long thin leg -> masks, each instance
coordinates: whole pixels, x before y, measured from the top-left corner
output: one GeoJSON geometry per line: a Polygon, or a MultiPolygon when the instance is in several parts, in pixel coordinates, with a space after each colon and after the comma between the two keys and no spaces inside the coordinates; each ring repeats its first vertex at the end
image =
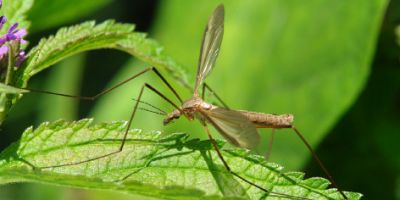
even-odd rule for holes
{"type": "Polygon", "coordinates": [[[140,91],[136,102],[133,109],[132,113],[130,117],[120,145],[119,149],[115,151],[99,156],[91,158],[86,160],[70,163],[63,164],[50,166],[40,167],[35,167],[39,169],[53,168],[69,166],[76,165],[107,157],[118,153],[122,151],[124,147],[128,133],[139,104],[143,93],[145,88],[149,89],[155,93],[168,102],[175,106],[177,106],[175,104],[159,91],[150,85],[146,83],[144,83],[140,91]]]}
{"type": "MultiPolygon", "coordinates": [[[[175,90],[169,83],[159,72],[155,67],[150,67],[120,82],[109,88],[104,90],[97,94],[92,96],[82,96],[66,94],[47,91],[29,88],[21,88],[24,89],[28,90],[31,92],[49,94],[66,97],[79,99],[84,100],[88,100],[92,101],[95,100],[101,96],[102,96],[123,85],[136,78],[146,73],[146,72],[153,71],[173,93],[181,103],[183,102],[181,98],[175,90]]],[[[175,108],[179,109],[177,106],[175,108]]]]}
{"type": "Polygon", "coordinates": [[[316,161],[327,177],[332,184],[333,187],[338,189],[339,193],[346,199],[348,199],[346,195],[344,193],[338,186],[333,178],[333,177],[329,172],[323,163],[319,158],[316,153],[311,146],[306,140],[302,134],[298,131],[298,129],[293,126],[276,126],[270,125],[272,126],[257,126],[257,128],[270,128],[274,129],[283,128],[291,128],[297,135],[306,146],[309,151],[312,155],[314,160],[316,161]]]}
{"type": "Polygon", "coordinates": [[[202,123],[205,130],[213,146],[216,151],[218,156],[226,169],[226,170],[234,176],[251,185],[271,195],[268,196],[281,197],[283,197],[293,199],[309,199],[307,198],[300,197],[296,197],[289,195],[281,193],[273,192],[272,192],[252,182],[239,175],[231,170],[231,169],[227,163],[222,155],[216,142],[211,135],[207,125],[206,123],[202,123]]]}
{"type": "Polygon", "coordinates": [[[229,109],[229,108],[226,103],[222,100],[210,86],[207,85],[209,84],[204,83],[202,89],[202,99],[205,100],[205,95],[206,89],[211,92],[211,94],[215,96],[220,103],[225,107],[223,108],[229,109]]]}
{"type": "Polygon", "coordinates": [[[341,195],[346,199],[348,199],[346,195],[344,193],[337,185],[335,181],[327,169],[317,155],[311,146],[305,139],[303,135],[298,131],[298,129],[293,126],[292,125],[292,130],[294,130],[294,131],[299,137],[307,147],[308,149],[311,153],[313,157],[320,166],[321,168],[329,179],[334,187],[337,188],[341,195]]]}
{"type": "Polygon", "coordinates": [[[265,160],[268,161],[270,157],[272,151],[272,147],[275,134],[275,130],[277,129],[273,128],[272,129],[272,130],[269,141],[267,150],[264,156],[265,160]]]}

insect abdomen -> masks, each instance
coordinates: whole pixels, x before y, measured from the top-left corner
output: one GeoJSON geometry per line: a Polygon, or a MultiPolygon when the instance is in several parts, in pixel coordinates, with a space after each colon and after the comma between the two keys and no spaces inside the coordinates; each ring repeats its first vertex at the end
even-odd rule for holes
{"type": "Polygon", "coordinates": [[[245,116],[253,123],[257,126],[268,127],[278,127],[276,128],[282,127],[280,128],[292,127],[293,121],[293,115],[289,114],[276,115],[274,114],[268,114],[255,112],[245,111],[239,111],[245,116]]]}

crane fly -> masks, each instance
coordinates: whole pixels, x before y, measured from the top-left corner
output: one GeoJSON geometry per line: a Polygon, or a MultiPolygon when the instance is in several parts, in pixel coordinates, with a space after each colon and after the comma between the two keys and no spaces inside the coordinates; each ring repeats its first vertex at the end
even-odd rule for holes
{"type": "MultiPolygon", "coordinates": [[[[334,186],[337,188],[337,185],[330,174],[324,166],[311,147],[299,131],[293,125],[293,115],[289,114],[278,115],[247,111],[222,108],[206,102],[199,96],[199,88],[203,83],[205,79],[210,73],[215,65],[216,59],[219,53],[224,31],[224,9],[223,5],[219,5],[215,10],[213,14],[210,18],[206,27],[203,37],[193,96],[184,102],[180,108],[176,109],[164,119],[164,125],[167,124],[183,115],[190,120],[197,118],[203,126],[210,140],[213,144],[220,158],[227,170],[243,180],[243,178],[231,171],[219,150],[218,146],[212,137],[207,127],[207,123],[211,124],[229,143],[238,147],[249,149],[255,148],[260,142],[260,137],[256,128],[271,128],[275,129],[284,128],[291,128],[300,138],[304,142],[334,186]]],[[[340,189],[339,191],[344,198],[347,198],[340,189]]],[[[204,88],[203,90],[203,99],[204,97],[204,88]]],[[[257,187],[257,185],[251,184],[257,187]]]]}
{"type": "MultiPolygon", "coordinates": [[[[303,142],[335,188],[339,188],[326,168],[308,143],[302,135],[293,125],[293,115],[289,114],[279,115],[248,111],[230,109],[212,89],[208,85],[204,83],[205,78],[209,75],[214,66],[219,53],[224,31],[224,7],[221,3],[214,11],[209,20],[204,32],[201,46],[196,78],[193,95],[190,99],[184,101],[156,68],[152,67],[146,69],[115,85],[93,96],[78,96],[33,89],[27,88],[22,88],[34,92],[43,93],[75,98],[85,100],[94,100],[101,96],[130,81],[148,72],[154,72],[169,89],[180,102],[181,106],[177,105],[158,90],[146,82],[142,86],[132,112],[129,119],[126,130],[118,150],[107,154],[82,161],[71,163],[50,166],[36,167],[41,169],[52,168],[75,165],[107,157],[122,151],[133,119],[138,108],[139,103],[143,103],[141,99],[144,89],[148,89],[156,94],[172,105],[175,109],[170,113],[167,114],[162,124],[167,125],[173,121],[183,116],[192,121],[196,119],[199,120],[224,166],[231,174],[245,182],[267,193],[271,196],[284,198],[307,199],[307,198],[296,197],[268,190],[248,180],[231,170],[221,153],[217,144],[210,133],[208,128],[208,124],[212,125],[229,143],[240,148],[253,149],[260,143],[260,137],[257,128],[270,128],[274,131],[276,129],[292,129],[303,142]],[[225,107],[220,107],[204,101],[205,88],[211,91],[215,96],[225,107]],[[202,85],[202,96],[200,97],[199,90],[202,85]]],[[[338,189],[341,195],[346,199],[344,192],[338,189]]]]}

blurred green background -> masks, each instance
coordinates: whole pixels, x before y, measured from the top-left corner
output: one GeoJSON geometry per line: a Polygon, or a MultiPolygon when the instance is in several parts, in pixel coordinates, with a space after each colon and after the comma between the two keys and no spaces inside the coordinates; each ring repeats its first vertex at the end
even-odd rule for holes
{"type": "MultiPolygon", "coordinates": [[[[367,199],[400,199],[400,149],[398,143],[400,139],[400,86],[399,49],[396,43],[395,28],[400,22],[400,1],[371,0],[367,2],[362,0],[321,2],[317,0],[301,1],[260,0],[256,1],[164,1],[100,0],[96,1],[82,0],[60,0],[56,1],[36,0],[28,18],[32,21],[28,38],[32,47],[43,37],[53,34],[58,28],[92,19],[99,21],[112,18],[120,22],[135,23],[137,31],[146,32],[165,47],[165,51],[186,68],[189,81],[194,81],[202,33],[208,17],[219,3],[225,3],[225,34],[216,68],[206,80],[230,107],[271,113],[294,113],[295,124],[313,146],[342,189],[363,193],[367,199]]],[[[145,81],[166,90],[156,77],[149,74],[119,89],[95,102],[84,102],[45,95],[26,95],[14,108],[1,128],[1,149],[18,139],[23,130],[28,126],[58,119],[79,119],[85,117],[94,117],[96,121],[126,120],[141,85],[145,81]]],[[[29,83],[29,87],[74,94],[91,95],[143,69],[147,64],[120,52],[100,50],[74,56],[36,76],[29,83]]],[[[65,200],[74,199],[143,199],[126,195],[34,184],[15,184],[0,187],[0,199],[14,200],[60,199],[65,200]]],[[[281,164],[289,170],[305,171],[307,177],[324,175],[310,156],[305,147],[291,131],[278,130],[270,161],[281,164]]],[[[132,127],[150,130],[164,130],[168,132],[188,132],[195,137],[206,138],[198,124],[181,120],[168,127],[162,127],[162,116],[140,111],[132,127]]],[[[153,94],[145,94],[145,100],[167,111],[173,109],[153,94]]],[[[190,97],[190,91],[176,83],[167,73],[162,72],[184,98],[190,97]]],[[[270,130],[260,130],[266,144],[270,130]]]]}

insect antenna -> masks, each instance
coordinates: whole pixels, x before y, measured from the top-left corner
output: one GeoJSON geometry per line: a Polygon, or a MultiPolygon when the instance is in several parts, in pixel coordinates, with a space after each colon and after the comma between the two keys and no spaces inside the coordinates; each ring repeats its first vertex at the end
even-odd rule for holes
{"type": "Polygon", "coordinates": [[[159,115],[164,116],[167,114],[160,112],[148,109],[143,107],[139,107],[138,109],[149,112],[159,115]]]}
{"type": "Polygon", "coordinates": [[[158,111],[151,110],[143,107],[139,107],[139,109],[150,112],[160,115],[168,115],[166,114],[168,113],[163,110],[149,103],[142,100],[138,100],[134,98],[131,99],[133,100],[140,103],[147,105],[157,110],[158,111]]]}

